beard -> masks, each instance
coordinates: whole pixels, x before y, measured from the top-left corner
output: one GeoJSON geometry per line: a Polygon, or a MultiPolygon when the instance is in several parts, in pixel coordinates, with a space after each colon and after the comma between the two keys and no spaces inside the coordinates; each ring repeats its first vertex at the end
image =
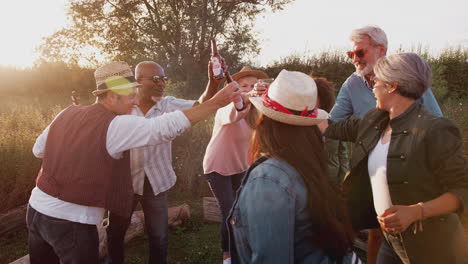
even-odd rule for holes
{"type": "Polygon", "coordinates": [[[377,50],[375,50],[373,56],[373,63],[366,61],[365,63],[365,67],[362,69],[358,69],[356,66],[356,73],[358,76],[365,77],[365,76],[370,74],[373,73],[373,69],[377,61],[380,57],[377,50]]]}
{"type": "Polygon", "coordinates": [[[373,72],[374,64],[366,63],[366,66],[362,69],[360,69],[356,68],[356,74],[359,76],[364,77],[369,74],[373,72]]]}

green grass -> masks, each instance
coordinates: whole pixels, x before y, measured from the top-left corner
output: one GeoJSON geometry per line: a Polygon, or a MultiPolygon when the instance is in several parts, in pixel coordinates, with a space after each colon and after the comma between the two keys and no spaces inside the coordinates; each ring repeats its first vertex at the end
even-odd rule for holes
{"type": "Polygon", "coordinates": [[[1,264],[5,263],[9,263],[27,254],[28,254],[27,243],[27,230],[25,226],[24,228],[20,230],[13,234],[8,235],[0,238],[0,262],[1,264]]]}
{"type": "MultiPolygon", "coordinates": [[[[169,193],[171,205],[177,205],[185,202],[190,205],[192,213],[191,219],[182,226],[170,231],[169,238],[169,263],[221,263],[221,255],[219,233],[217,224],[204,223],[202,218],[201,197],[209,195],[210,191],[203,177],[197,177],[202,174],[201,163],[206,145],[211,134],[212,121],[210,120],[199,124],[176,139],[173,145],[173,153],[174,167],[178,176],[177,184],[169,193]]],[[[31,152],[32,145],[36,137],[49,123],[58,111],[68,103],[56,100],[41,101],[33,98],[5,97],[0,97],[0,165],[0,212],[7,210],[26,203],[34,183],[35,175],[39,167],[39,160],[34,157],[31,152]]],[[[460,128],[463,134],[465,142],[465,155],[468,159],[468,98],[462,99],[451,97],[440,104],[445,116],[454,121],[460,128]]],[[[27,254],[27,233],[25,229],[0,239],[0,263],[8,263],[22,256],[27,254]]],[[[145,263],[148,257],[147,240],[144,235],[140,235],[130,242],[127,248],[127,263],[145,263]]],[[[468,212],[461,218],[464,226],[468,226],[468,212]]],[[[465,237],[468,242],[468,228],[465,228],[465,237]]]]}
{"type": "MultiPolygon", "coordinates": [[[[182,200],[172,201],[169,205],[174,206],[184,203],[189,204],[191,212],[191,218],[183,223],[183,225],[170,230],[169,235],[168,264],[179,264],[218,263],[222,263],[222,252],[220,246],[219,224],[211,223],[207,223],[203,221],[202,208],[202,203],[200,198],[195,201],[191,200],[182,200]]],[[[141,234],[134,239],[126,246],[126,263],[132,264],[143,263],[147,263],[149,254],[148,249],[148,241],[145,235],[141,234]]]]}
{"type": "MultiPolygon", "coordinates": [[[[168,264],[175,264],[222,263],[222,252],[220,246],[219,224],[213,223],[207,223],[203,221],[202,206],[201,198],[196,200],[178,200],[170,202],[170,206],[176,206],[186,202],[190,207],[191,213],[191,217],[180,226],[169,230],[169,237],[168,264]]],[[[27,254],[27,230],[24,228],[16,233],[0,239],[0,263],[9,263],[27,254]]],[[[148,241],[145,234],[141,234],[132,240],[126,245],[126,259],[125,263],[132,264],[136,264],[147,263],[149,254],[148,249],[148,241]]]]}

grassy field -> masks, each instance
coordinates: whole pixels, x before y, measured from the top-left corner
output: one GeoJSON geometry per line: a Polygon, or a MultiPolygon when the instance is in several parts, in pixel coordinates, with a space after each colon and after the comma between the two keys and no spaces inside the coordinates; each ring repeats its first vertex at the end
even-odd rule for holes
{"type": "MultiPolygon", "coordinates": [[[[202,203],[200,198],[195,201],[187,200],[172,199],[170,204],[174,206],[184,203],[190,204],[191,212],[191,218],[181,226],[170,230],[169,237],[168,263],[172,264],[193,263],[222,263],[222,252],[220,247],[219,224],[213,223],[207,223],[203,221],[202,208],[202,203]]],[[[149,253],[148,250],[148,242],[145,235],[140,235],[131,241],[126,248],[126,263],[132,264],[147,263],[149,253]]]]}
{"type": "MultiPolygon", "coordinates": [[[[185,203],[189,204],[191,211],[191,218],[178,227],[171,229],[169,235],[169,242],[168,263],[173,264],[222,263],[222,252],[220,248],[219,224],[213,223],[207,223],[203,221],[201,199],[193,200],[190,199],[170,198],[176,196],[173,192],[169,195],[171,207],[185,203]]],[[[4,237],[0,238],[0,264],[9,263],[27,254],[27,231],[24,229],[8,237],[4,237]]],[[[148,249],[148,242],[145,235],[141,234],[128,243],[126,247],[126,258],[125,263],[132,264],[136,264],[147,263],[149,254],[148,249]]]]}
{"type": "MultiPolygon", "coordinates": [[[[205,149],[211,134],[212,122],[208,120],[199,124],[178,138],[173,145],[173,153],[174,167],[178,176],[177,184],[170,192],[170,200],[173,205],[188,203],[192,209],[192,218],[182,226],[170,231],[169,246],[169,263],[221,263],[221,256],[220,243],[218,235],[218,225],[203,222],[201,208],[201,197],[211,195],[203,177],[198,177],[202,172],[201,163],[205,149]],[[184,197],[179,196],[184,193],[184,197]]],[[[34,140],[60,110],[69,102],[51,99],[43,101],[34,99],[0,97],[0,165],[0,208],[0,212],[26,203],[34,183],[35,176],[41,162],[32,155],[31,150],[34,140]]],[[[453,120],[460,128],[464,136],[465,144],[465,156],[468,156],[468,99],[462,100],[454,98],[449,98],[443,102],[441,106],[445,116],[453,120]]],[[[26,245],[27,235],[25,229],[15,234],[0,238],[0,263],[7,263],[27,254],[26,245]]],[[[142,235],[131,241],[127,248],[127,263],[145,263],[148,255],[146,238],[142,235]]],[[[463,218],[464,225],[468,226],[468,217],[466,213],[463,218]]],[[[466,227],[465,236],[468,242],[468,231],[466,227]]]]}

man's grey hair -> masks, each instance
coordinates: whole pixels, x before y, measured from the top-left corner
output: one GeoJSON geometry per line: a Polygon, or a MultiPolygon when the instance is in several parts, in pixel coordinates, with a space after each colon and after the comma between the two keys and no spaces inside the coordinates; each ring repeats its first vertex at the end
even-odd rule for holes
{"type": "Polygon", "coordinates": [[[351,34],[350,35],[350,40],[355,42],[359,42],[363,40],[365,36],[369,36],[370,38],[371,44],[376,45],[383,45],[386,51],[387,49],[388,43],[386,34],[380,27],[372,25],[368,25],[361,28],[356,29],[352,30],[351,34]]]}
{"type": "Polygon", "coordinates": [[[135,78],[138,79],[142,76],[142,72],[146,65],[147,66],[149,65],[159,67],[163,68],[159,65],[159,64],[153,61],[143,61],[139,63],[138,63],[135,68],[135,78]]]}
{"type": "Polygon", "coordinates": [[[403,96],[415,99],[420,98],[427,89],[432,86],[432,72],[430,67],[426,61],[422,57],[415,53],[399,53],[380,58],[377,62],[374,68],[374,72],[378,80],[390,83],[398,82],[398,87],[397,91],[403,96]]]}

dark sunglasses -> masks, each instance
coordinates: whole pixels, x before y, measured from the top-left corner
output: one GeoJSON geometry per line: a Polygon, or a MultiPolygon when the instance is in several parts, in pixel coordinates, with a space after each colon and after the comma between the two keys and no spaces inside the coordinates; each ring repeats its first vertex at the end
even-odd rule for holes
{"type": "Polygon", "coordinates": [[[164,81],[164,82],[168,81],[168,77],[167,76],[163,76],[156,75],[149,77],[145,77],[141,79],[149,79],[153,81],[155,83],[159,82],[160,81],[164,81]]]}
{"type": "Polygon", "coordinates": [[[357,49],[359,50],[351,51],[347,51],[346,54],[348,57],[348,58],[353,59],[355,55],[356,56],[359,58],[363,58],[367,52],[367,50],[361,49],[357,49]]]}

